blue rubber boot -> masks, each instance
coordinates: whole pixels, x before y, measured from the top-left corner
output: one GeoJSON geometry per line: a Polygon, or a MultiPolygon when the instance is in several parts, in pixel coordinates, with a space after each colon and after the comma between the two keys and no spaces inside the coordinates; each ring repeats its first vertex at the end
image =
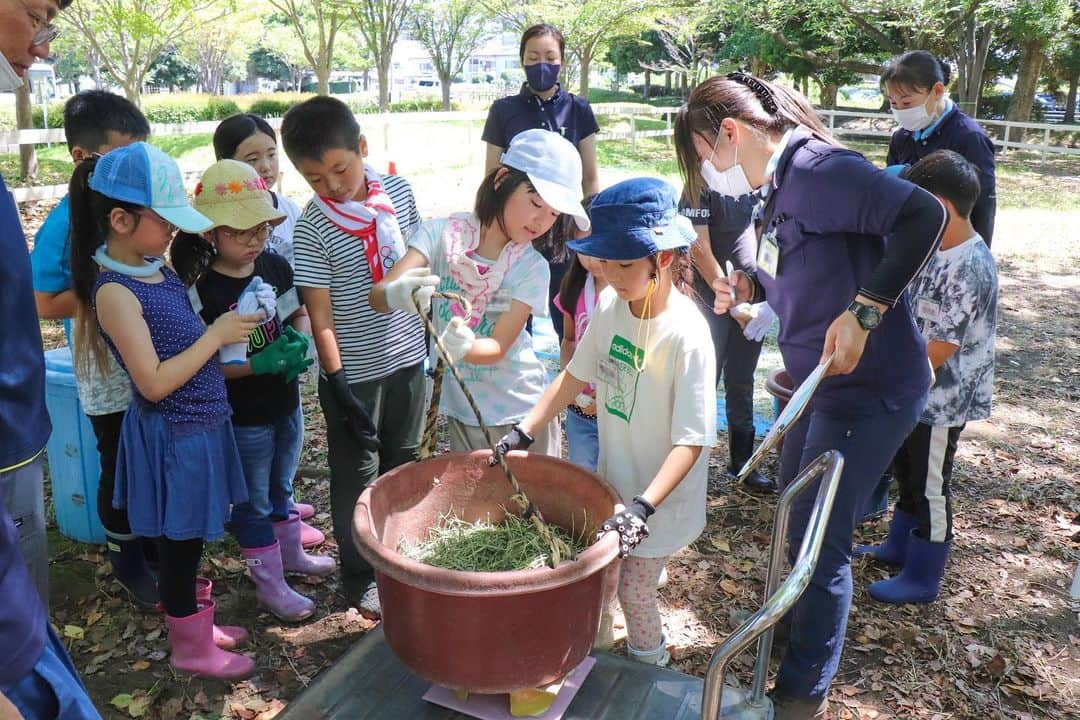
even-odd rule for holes
{"type": "Polygon", "coordinates": [[[947,559],[951,548],[951,542],[933,542],[923,539],[912,533],[908,544],[906,561],[900,574],[892,578],[875,582],[868,587],[869,594],[878,601],[895,604],[916,603],[933,603],[938,597],[947,559]]]}
{"type": "Polygon", "coordinates": [[[868,555],[875,561],[883,564],[895,566],[904,566],[909,538],[917,523],[915,516],[907,513],[895,505],[888,534],[884,543],[880,545],[860,545],[855,547],[852,552],[853,557],[868,555]]]}
{"type": "Polygon", "coordinates": [[[143,551],[143,538],[134,535],[113,533],[106,531],[107,554],[115,577],[135,604],[145,609],[153,608],[158,601],[158,595],[156,579],[147,566],[143,551]]]}

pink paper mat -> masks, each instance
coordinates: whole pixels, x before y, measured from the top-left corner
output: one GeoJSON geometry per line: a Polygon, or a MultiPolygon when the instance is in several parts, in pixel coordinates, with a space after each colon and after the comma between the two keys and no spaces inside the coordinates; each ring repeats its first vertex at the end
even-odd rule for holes
{"type": "MultiPolygon", "coordinates": [[[[458,700],[453,691],[442,687],[433,685],[422,697],[425,701],[442,706],[481,720],[520,720],[511,715],[509,709],[509,699],[507,694],[491,695],[470,694],[464,702],[458,700]]],[[[561,720],[564,714],[596,661],[593,657],[589,656],[569,674],[553,704],[544,714],[536,716],[537,720],[561,720]]]]}

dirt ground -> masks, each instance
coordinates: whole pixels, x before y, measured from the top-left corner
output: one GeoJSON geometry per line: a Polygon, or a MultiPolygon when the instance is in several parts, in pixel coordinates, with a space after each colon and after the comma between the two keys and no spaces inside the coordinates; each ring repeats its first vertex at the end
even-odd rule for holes
{"type": "MultiPolygon", "coordinates": [[[[1080,718],[1080,607],[1070,606],[1069,587],[1077,563],[1080,538],[1080,277],[1080,241],[1076,210],[1051,203],[1052,211],[1015,206],[1000,211],[995,249],[1001,283],[994,418],[968,426],[961,441],[954,478],[955,542],[941,598],[930,606],[887,606],[871,600],[864,588],[886,572],[863,560],[854,564],[855,593],[842,665],[830,694],[834,718],[1080,718]]],[[[100,548],[71,542],[51,533],[52,620],[65,639],[92,696],[105,717],[269,719],[373,625],[345,605],[336,579],[300,581],[298,589],[318,601],[314,620],[296,625],[282,624],[258,607],[235,545],[227,541],[208,547],[203,572],[213,580],[220,622],[240,624],[252,631],[258,670],[253,679],[234,684],[182,677],[169,670],[163,617],[134,610],[106,570],[100,548]]],[[[743,493],[725,473],[726,439],[721,437],[712,461],[708,528],[703,536],[669,564],[669,584],[660,593],[675,669],[702,676],[714,645],[735,627],[734,612],[755,609],[760,602],[774,501],[743,493]]],[[[330,534],[323,421],[310,383],[303,392],[308,431],[298,496],[320,510],[313,523],[330,534]]],[[[1050,193],[1080,194],[1080,178],[1074,164],[1066,172],[1015,174],[1013,191],[1050,181],[1050,193]]],[[[745,653],[732,664],[738,679],[748,684],[753,657],[745,653]]],[[[24,206],[25,225],[33,232],[48,207],[24,206]]],[[[861,529],[862,541],[879,541],[887,526],[879,521],[861,529]]],[[[44,324],[47,347],[64,343],[58,325],[44,324]]],[[[330,537],[319,553],[337,552],[330,537]]]]}

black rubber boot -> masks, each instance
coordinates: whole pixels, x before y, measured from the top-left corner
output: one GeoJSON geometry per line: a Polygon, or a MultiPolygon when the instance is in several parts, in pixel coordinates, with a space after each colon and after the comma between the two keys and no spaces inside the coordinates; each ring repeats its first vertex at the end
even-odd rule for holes
{"type": "Polygon", "coordinates": [[[124,535],[111,533],[106,531],[106,540],[108,555],[114,577],[122,585],[136,605],[146,609],[154,608],[159,599],[156,581],[147,566],[143,551],[143,538],[130,534],[124,535]]]}
{"type": "MultiPolygon", "coordinates": [[[[753,430],[746,430],[729,428],[728,434],[729,438],[730,462],[728,471],[732,476],[737,476],[743,465],[753,455],[755,434],[753,430]]],[[[775,493],[777,489],[775,482],[766,477],[755,469],[742,481],[743,486],[754,492],[765,493],[775,493]]]]}

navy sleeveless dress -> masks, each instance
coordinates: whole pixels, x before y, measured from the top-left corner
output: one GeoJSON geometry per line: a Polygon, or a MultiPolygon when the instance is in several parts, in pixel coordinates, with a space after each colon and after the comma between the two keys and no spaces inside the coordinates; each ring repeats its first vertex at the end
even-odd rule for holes
{"type": "MultiPolygon", "coordinates": [[[[223,536],[231,505],[248,500],[243,470],[233,433],[224,379],[216,353],[189,381],[156,404],[147,400],[134,388],[134,398],[125,415],[120,438],[113,506],[126,507],[133,533],[146,537],[164,536],[174,540],[202,539],[213,540],[223,536]]],[[[140,303],[157,356],[162,362],[188,349],[207,329],[193,309],[184,286],[173,270],[162,267],[163,280],[152,282],[105,270],[99,273],[93,295],[106,283],[118,283],[132,292],[140,303]]],[[[119,363],[128,369],[107,334],[104,339],[119,363]]]]}

